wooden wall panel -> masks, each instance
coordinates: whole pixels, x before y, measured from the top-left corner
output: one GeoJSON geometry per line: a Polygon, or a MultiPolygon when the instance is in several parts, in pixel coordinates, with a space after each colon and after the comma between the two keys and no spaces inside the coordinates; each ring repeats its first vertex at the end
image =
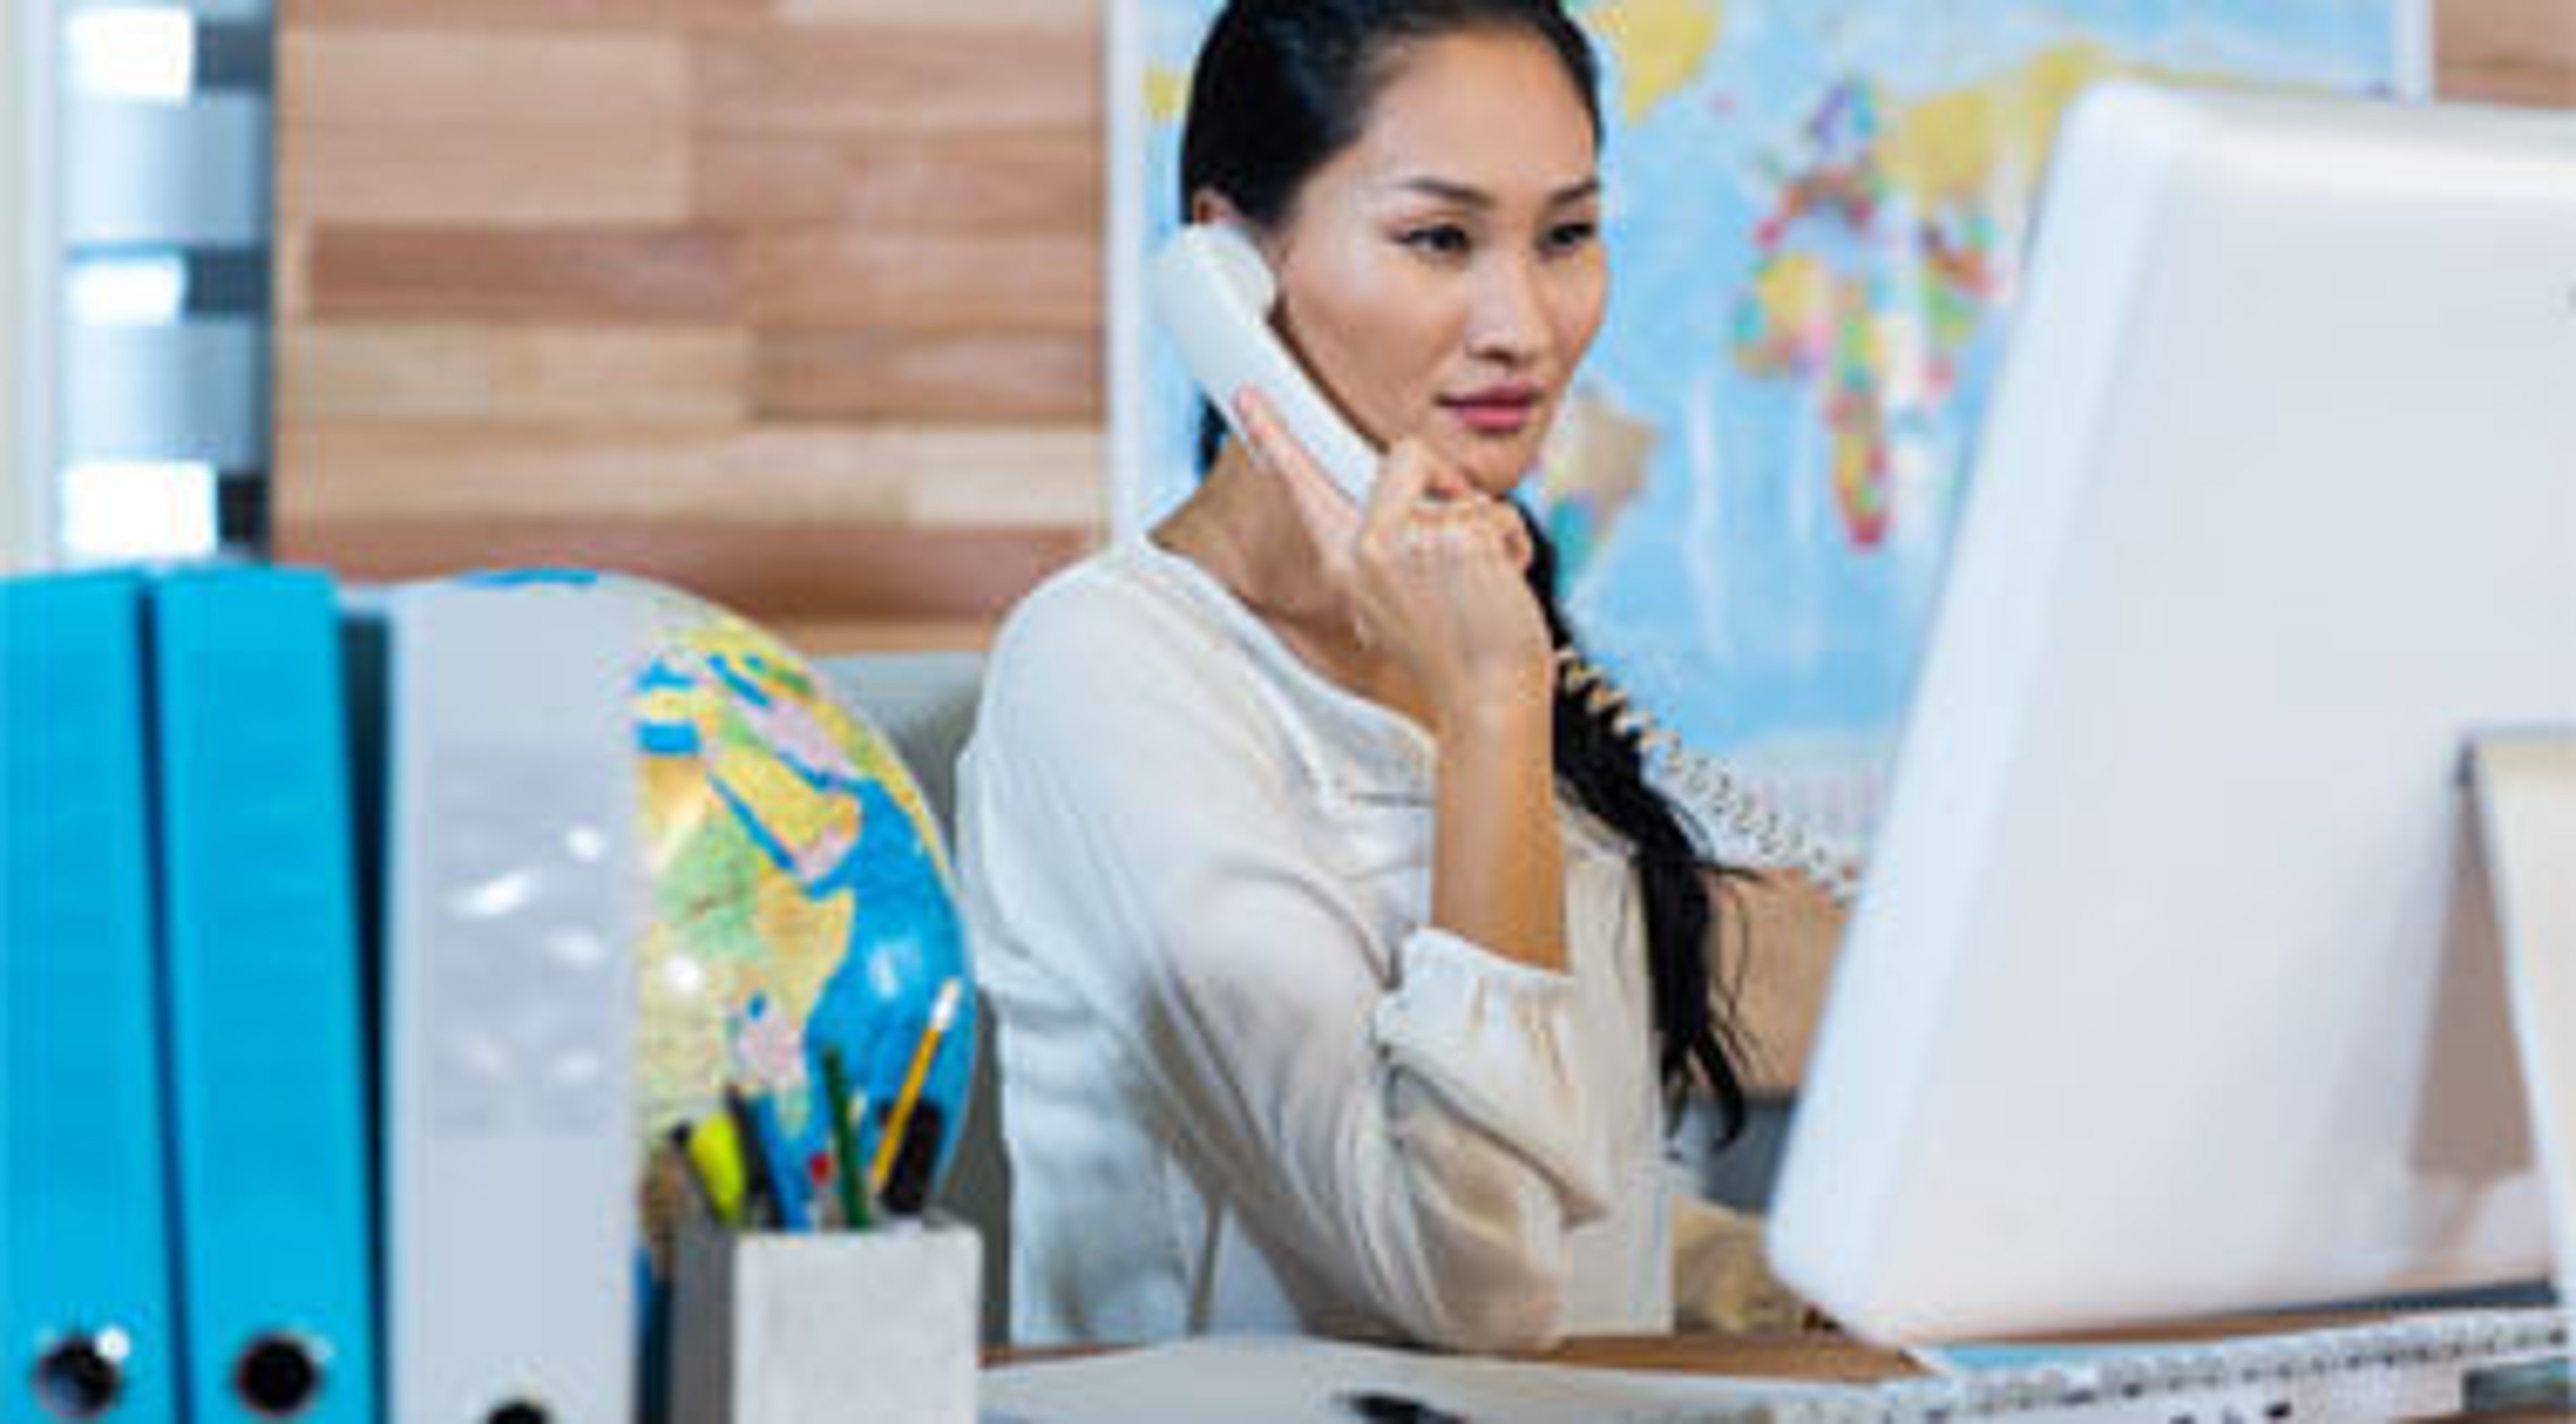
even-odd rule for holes
{"type": "Polygon", "coordinates": [[[366,578],[516,562],[587,563],[662,574],[795,632],[815,651],[980,643],[1006,606],[1048,571],[1095,546],[1105,525],[1100,12],[1093,0],[1001,0],[952,8],[895,0],[284,0],[280,8],[276,548],[366,578]]]}
{"type": "Polygon", "coordinates": [[[761,333],[753,355],[751,404],[762,417],[784,420],[901,421],[911,419],[1081,422],[1102,409],[1105,400],[1101,342],[1093,331],[1075,329],[1053,332],[996,330],[949,332],[842,331],[761,333]]]}
{"type": "Polygon", "coordinates": [[[956,133],[1094,128],[1101,114],[1099,35],[1088,28],[956,26],[943,19],[946,12],[924,4],[914,17],[887,23],[743,26],[704,31],[695,47],[696,122],[715,132],[784,134],[956,133]]]}
{"type": "Polygon", "coordinates": [[[1075,236],[1096,229],[1104,214],[1100,153],[1088,133],[1037,131],[960,134],[879,134],[848,138],[763,134],[705,134],[692,143],[694,211],[711,220],[772,226],[818,224],[924,232],[1050,232],[1075,236]]]}
{"type": "Polygon", "coordinates": [[[522,424],[371,421],[298,423],[283,449],[303,473],[291,495],[298,523],[349,528],[414,520],[575,521],[587,514],[663,521],[688,528],[825,529],[862,526],[902,529],[1081,528],[1087,523],[1100,452],[1098,436],[1078,428],[974,429],[691,428],[537,422],[522,424]]]}
{"type": "Polygon", "coordinates": [[[279,412],[283,436],[297,458],[298,486],[308,477],[298,439],[314,425],[430,421],[509,425],[559,423],[602,426],[741,425],[752,409],[752,336],[733,326],[620,328],[338,322],[295,326],[278,335],[279,412]]]}
{"type": "Polygon", "coordinates": [[[600,130],[511,134],[498,138],[483,130],[425,128],[349,129],[318,132],[280,157],[277,176],[282,190],[315,223],[528,227],[678,223],[689,216],[691,177],[686,153],[666,138],[646,131],[600,130]]]}
{"type": "Polygon", "coordinates": [[[306,291],[313,323],[392,317],[499,322],[530,321],[591,324],[611,328],[647,323],[723,324],[739,318],[739,237],[707,228],[556,227],[533,231],[420,225],[316,224],[311,230],[306,291]]]}
{"type": "Polygon", "coordinates": [[[2445,97],[2503,104],[2576,108],[2576,0],[2440,0],[2435,49],[2440,91],[2445,97]]]}
{"type": "Polygon", "coordinates": [[[642,30],[608,33],[473,29],[299,28],[283,27],[278,40],[278,115],[289,128],[318,130],[423,127],[496,135],[565,129],[642,131],[676,138],[691,118],[690,45],[681,32],[642,30]]]}
{"type": "MultiPolygon", "coordinates": [[[[276,542],[282,554],[382,576],[537,558],[661,570],[828,649],[979,642],[1015,592],[1097,542],[1105,523],[1100,0],[280,0],[276,542]]],[[[2447,97],[2576,105],[2576,0],[2435,0],[2440,89],[2447,97]]]]}

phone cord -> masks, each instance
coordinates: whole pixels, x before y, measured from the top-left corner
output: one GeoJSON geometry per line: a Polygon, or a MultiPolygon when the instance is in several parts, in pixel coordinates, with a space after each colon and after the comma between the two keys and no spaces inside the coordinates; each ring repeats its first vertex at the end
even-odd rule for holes
{"type": "Polygon", "coordinates": [[[1610,714],[1615,732],[1637,738],[1646,759],[1648,777],[1682,805],[1709,840],[1724,836],[1749,850],[1757,866],[1796,870],[1839,906],[1850,907],[1857,895],[1862,867],[1858,858],[1827,848],[1721,762],[1693,751],[1638,709],[1598,666],[1568,647],[1555,653],[1560,681],[1593,715],[1610,714]]]}

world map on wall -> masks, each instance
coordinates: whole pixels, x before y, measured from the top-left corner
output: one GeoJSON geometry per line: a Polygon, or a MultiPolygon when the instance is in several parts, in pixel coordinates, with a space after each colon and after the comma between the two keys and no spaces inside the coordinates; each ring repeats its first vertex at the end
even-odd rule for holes
{"type": "MultiPolygon", "coordinates": [[[[1879,801],[2010,321],[2028,232],[2059,120],[2082,91],[2108,77],[2381,94],[2400,86],[2399,0],[2279,0],[2259,6],[2185,0],[1601,0],[1573,6],[1605,63],[1605,230],[1613,276],[1610,311],[1530,490],[1560,550],[1568,607],[1588,648],[1644,709],[1696,751],[1725,759],[1829,843],[1860,845],[1879,801]]],[[[1128,230],[1150,245],[1176,221],[1177,148],[1191,62],[1215,0],[1129,0],[1117,29],[1133,91],[1118,95],[1121,150],[1143,210],[1128,230]]],[[[1143,484],[1119,505],[1146,523],[1190,489],[1195,396],[1156,333],[1114,400],[1143,484]]]]}

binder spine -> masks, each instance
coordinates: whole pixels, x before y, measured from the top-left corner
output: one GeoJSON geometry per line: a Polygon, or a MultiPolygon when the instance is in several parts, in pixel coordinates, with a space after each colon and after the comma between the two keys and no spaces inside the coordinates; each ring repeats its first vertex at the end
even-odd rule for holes
{"type": "Polygon", "coordinates": [[[639,779],[628,702],[634,635],[615,600],[585,592],[436,585],[404,590],[392,613],[390,927],[386,981],[392,1404],[394,1424],[494,1418],[515,1405],[553,1419],[620,1420],[633,1417],[637,1159],[631,1075],[635,992],[632,961],[645,893],[637,847],[639,779]]]}
{"type": "Polygon", "coordinates": [[[194,1418],[372,1421],[376,1410],[372,1247],[353,850],[336,608],[328,579],[308,572],[243,569],[176,575],[154,589],[152,634],[160,728],[163,863],[183,1273],[190,1337],[187,1397],[194,1418]]]}
{"type": "Polygon", "coordinates": [[[179,1370],[169,1243],[162,1025],[159,1004],[140,582],[128,576],[94,575],[0,583],[0,1056],[0,1311],[0,1419],[107,1416],[124,1422],[175,1419],[179,1370]]]}

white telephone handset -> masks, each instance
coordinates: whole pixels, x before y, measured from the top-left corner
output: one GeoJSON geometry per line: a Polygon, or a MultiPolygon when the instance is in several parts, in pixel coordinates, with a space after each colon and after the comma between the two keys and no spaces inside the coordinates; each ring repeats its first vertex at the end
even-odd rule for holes
{"type": "Polygon", "coordinates": [[[1357,505],[1365,505],[1382,456],[1336,411],[1268,323],[1277,299],[1276,280],[1258,249],[1238,228],[1224,222],[1185,225],[1154,257],[1149,278],[1150,299],[1157,317],[1174,340],[1191,375],[1248,446],[1234,403],[1237,393],[1250,386],[1264,395],[1296,438],[1357,505]]]}
{"type": "MultiPolygon", "coordinates": [[[[1229,223],[1184,225],[1152,259],[1147,290],[1155,315],[1178,347],[1183,363],[1232,428],[1249,444],[1233,400],[1247,386],[1262,392],[1294,435],[1356,505],[1365,505],[1382,457],[1333,407],[1269,323],[1277,298],[1276,279],[1251,239],[1229,223]]],[[[1720,764],[1698,755],[1649,722],[1597,667],[1569,648],[1558,653],[1560,684],[1641,738],[1650,776],[1696,820],[1708,851],[1802,872],[1840,903],[1852,900],[1860,872],[1856,862],[1817,844],[1720,764]]]]}

